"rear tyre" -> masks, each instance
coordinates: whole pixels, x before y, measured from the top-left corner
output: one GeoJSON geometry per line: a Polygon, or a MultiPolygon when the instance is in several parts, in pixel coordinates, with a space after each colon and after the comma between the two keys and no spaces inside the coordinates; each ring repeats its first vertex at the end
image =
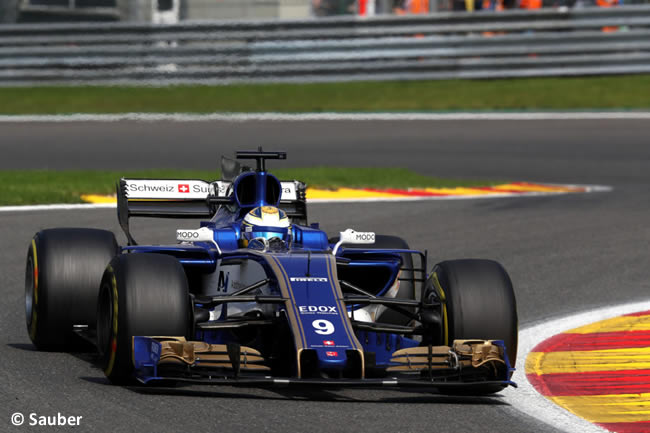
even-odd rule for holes
{"type": "MultiPolygon", "coordinates": [[[[518,334],[518,322],[515,296],[511,281],[505,269],[496,261],[473,259],[443,261],[433,268],[434,287],[430,289],[442,292],[438,296],[445,300],[443,304],[446,309],[447,327],[444,326],[444,312],[443,315],[443,344],[451,345],[454,339],[467,339],[504,340],[511,367],[515,366],[516,361],[518,334]]],[[[471,388],[470,394],[488,394],[500,391],[502,386],[471,388]]],[[[459,390],[453,393],[466,393],[459,390]]]]}
{"type": "Polygon", "coordinates": [[[133,382],[132,340],[133,336],[164,336],[189,337],[191,311],[187,279],[180,263],[174,257],[157,254],[134,253],[115,257],[107,267],[102,279],[97,309],[97,343],[104,372],[110,381],[115,384],[128,384],[133,382]]]}
{"type": "Polygon", "coordinates": [[[63,228],[39,231],[34,237],[28,251],[25,281],[25,305],[27,330],[34,345],[40,350],[75,350],[83,347],[83,341],[73,334],[73,325],[86,325],[93,326],[96,320],[96,306],[100,283],[105,267],[118,252],[118,247],[113,233],[104,230],[90,229],[63,228]]]}

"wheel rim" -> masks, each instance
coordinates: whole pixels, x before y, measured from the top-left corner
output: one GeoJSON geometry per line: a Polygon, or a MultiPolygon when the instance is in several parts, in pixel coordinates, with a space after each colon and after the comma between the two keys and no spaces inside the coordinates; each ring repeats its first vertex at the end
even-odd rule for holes
{"type": "Polygon", "coordinates": [[[26,270],[25,287],[25,305],[26,321],[28,328],[32,325],[32,321],[34,305],[34,293],[35,289],[34,262],[31,253],[28,258],[26,270]]]}

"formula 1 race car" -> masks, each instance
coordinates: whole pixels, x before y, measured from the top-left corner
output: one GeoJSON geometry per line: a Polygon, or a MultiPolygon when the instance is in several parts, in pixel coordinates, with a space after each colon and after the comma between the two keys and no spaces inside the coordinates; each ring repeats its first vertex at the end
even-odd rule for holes
{"type": "Polygon", "coordinates": [[[517,349],[517,314],[512,282],[503,267],[494,261],[473,259],[442,261],[427,272],[427,253],[413,250],[398,237],[348,229],[330,240],[317,224],[307,224],[306,185],[298,181],[280,181],[265,169],[267,159],[286,159],[285,152],[265,152],[261,150],[237,152],[235,158],[256,160],[256,169],[241,166],[238,161],[222,157],[221,181],[120,179],[117,190],[119,222],[128,242],[120,248],[112,231],[62,228],[41,230],[34,237],[28,250],[26,276],[26,317],[29,336],[38,349],[77,350],[85,338],[97,347],[105,374],[115,384],[178,382],[258,386],[408,387],[453,394],[490,394],[515,383],[511,381],[517,349]],[[198,229],[177,229],[175,245],[138,245],[129,227],[130,217],[205,218],[198,229]]]}

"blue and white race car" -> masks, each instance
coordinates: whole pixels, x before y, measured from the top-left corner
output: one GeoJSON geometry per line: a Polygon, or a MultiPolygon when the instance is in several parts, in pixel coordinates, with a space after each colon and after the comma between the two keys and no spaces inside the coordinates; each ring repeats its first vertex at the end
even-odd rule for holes
{"type": "Polygon", "coordinates": [[[349,229],[330,239],[318,224],[308,224],[304,182],[279,180],[265,169],[267,159],[286,159],[286,153],[259,151],[236,152],[237,159],[255,159],[256,169],[241,166],[239,162],[223,157],[221,181],[121,179],[118,185],[118,218],[128,243],[119,247],[112,231],[62,228],[42,230],[35,235],[28,250],[26,277],[26,317],[29,336],[38,349],[77,350],[85,337],[96,345],[106,375],[113,384],[147,384],[161,381],[258,386],[404,387],[458,394],[489,394],[514,384],[511,380],[517,348],[517,312],[512,284],[504,268],[494,261],[474,259],[443,261],[427,272],[427,253],[410,249],[404,239],[349,229]],[[179,228],[176,233],[177,245],[139,245],[130,233],[130,217],[205,218],[198,228],[179,228]]]}

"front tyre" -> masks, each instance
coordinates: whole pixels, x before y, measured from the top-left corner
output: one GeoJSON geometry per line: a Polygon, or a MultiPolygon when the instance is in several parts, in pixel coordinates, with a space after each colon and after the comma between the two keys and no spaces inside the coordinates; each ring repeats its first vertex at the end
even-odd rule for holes
{"type": "Polygon", "coordinates": [[[73,335],[73,325],[84,325],[93,326],[96,320],[96,306],[99,287],[105,267],[118,252],[118,247],[113,233],[103,230],[93,229],[61,228],[42,230],[35,235],[28,249],[25,279],[25,305],[27,330],[34,345],[40,350],[51,350],[74,349],[80,347],[78,338],[73,335]]]}
{"type": "Polygon", "coordinates": [[[180,263],[173,257],[159,254],[133,253],[115,257],[107,267],[102,279],[97,308],[97,343],[105,374],[113,384],[127,384],[133,381],[132,341],[134,336],[155,336],[188,337],[190,326],[190,302],[187,279],[180,263]]]}
{"type": "MultiPolygon", "coordinates": [[[[505,269],[496,261],[475,259],[443,261],[434,267],[431,278],[433,283],[430,289],[436,292],[435,296],[443,302],[443,343],[450,346],[454,340],[463,339],[503,340],[511,367],[515,367],[518,341],[518,321],[515,296],[511,281],[505,269]]],[[[473,394],[487,394],[499,391],[503,387],[486,387],[482,389],[473,388],[473,394]]]]}

